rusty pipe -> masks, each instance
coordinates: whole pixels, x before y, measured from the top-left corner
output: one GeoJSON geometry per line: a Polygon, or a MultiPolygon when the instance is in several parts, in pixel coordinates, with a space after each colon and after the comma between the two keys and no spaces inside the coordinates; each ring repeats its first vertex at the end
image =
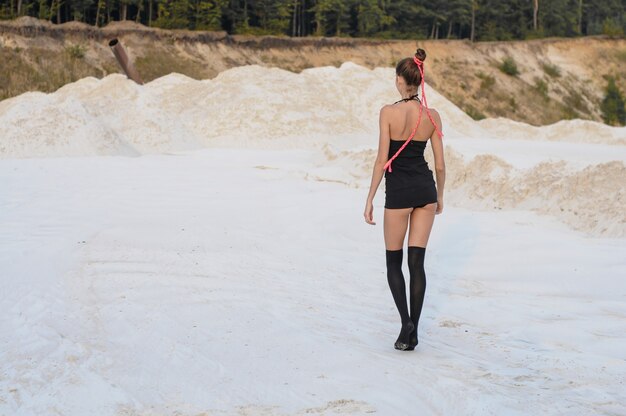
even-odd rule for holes
{"type": "Polygon", "coordinates": [[[115,38],[109,41],[109,46],[112,50],[117,60],[127,77],[139,84],[143,86],[143,82],[138,73],[130,61],[122,45],[117,38],[115,38]]]}

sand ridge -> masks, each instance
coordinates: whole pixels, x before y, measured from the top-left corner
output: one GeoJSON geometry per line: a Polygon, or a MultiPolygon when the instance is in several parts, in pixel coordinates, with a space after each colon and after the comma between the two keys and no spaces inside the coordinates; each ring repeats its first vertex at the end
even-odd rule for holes
{"type": "MultiPolygon", "coordinates": [[[[175,73],[139,86],[118,73],[100,79],[89,77],[67,85],[52,94],[31,92],[0,102],[0,156],[7,158],[116,155],[125,156],[191,151],[206,148],[308,149],[320,153],[316,164],[295,167],[307,179],[340,183],[352,187],[367,187],[377,144],[378,110],[397,99],[393,81],[393,68],[369,69],[347,61],[340,68],[324,67],[307,69],[299,73],[253,65],[230,69],[209,80],[197,80],[175,73]]],[[[447,168],[447,194],[450,201],[461,206],[485,209],[529,209],[556,216],[577,230],[605,236],[626,236],[626,217],[623,212],[626,177],[626,127],[617,128],[590,121],[574,120],[538,127],[503,119],[493,119],[476,122],[434,89],[427,87],[431,106],[438,109],[444,121],[447,168]]],[[[433,170],[432,150],[428,147],[425,154],[433,170]]]]}

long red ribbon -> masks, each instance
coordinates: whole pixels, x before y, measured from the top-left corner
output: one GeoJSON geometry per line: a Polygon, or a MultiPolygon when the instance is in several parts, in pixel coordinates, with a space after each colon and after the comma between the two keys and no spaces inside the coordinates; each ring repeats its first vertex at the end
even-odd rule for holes
{"type": "Polygon", "coordinates": [[[420,72],[421,78],[421,87],[422,93],[423,105],[420,105],[420,110],[417,123],[409,137],[396,153],[388,160],[383,169],[388,169],[389,172],[392,172],[391,163],[408,144],[412,140],[421,121],[422,117],[422,113],[423,107],[426,107],[427,114],[434,127],[440,138],[443,138],[443,134],[435,122],[432,116],[428,107],[427,102],[425,91],[424,72],[423,66],[424,62],[416,57],[413,57],[413,60],[416,64],[420,72]]]}

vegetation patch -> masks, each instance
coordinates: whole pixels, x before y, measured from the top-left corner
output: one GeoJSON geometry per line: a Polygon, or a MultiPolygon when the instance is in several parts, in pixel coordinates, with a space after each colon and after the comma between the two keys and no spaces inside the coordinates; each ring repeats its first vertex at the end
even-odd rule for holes
{"type": "Polygon", "coordinates": [[[495,84],[495,77],[491,76],[492,75],[484,74],[483,72],[479,72],[475,74],[480,80],[481,78],[480,90],[482,91],[486,91],[492,89],[492,88],[495,84]]]}
{"type": "Polygon", "coordinates": [[[580,114],[574,109],[570,107],[564,105],[562,113],[561,118],[565,120],[570,120],[580,118],[582,118],[580,114]]]}
{"type": "Polygon", "coordinates": [[[209,78],[216,75],[217,71],[210,73],[207,67],[196,62],[178,57],[176,53],[165,53],[154,50],[147,50],[144,56],[137,57],[134,64],[142,79],[146,82],[174,72],[183,74],[195,79],[202,79],[209,78]]]}
{"type": "Polygon", "coordinates": [[[434,1],[396,0],[390,1],[368,0],[193,0],[121,0],[117,1],[85,0],[1,0],[0,5],[0,20],[26,16],[37,17],[55,24],[75,21],[101,27],[115,21],[132,21],[149,26],[167,29],[208,30],[225,31],[230,34],[291,36],[296,37],[350,37],[388,39],[464,39],[482,41],[543,38],[548,37],[574,37],[603,34],[611,36],[623,36],[625,6],[622,0],[565,1],[475,0],[434,1]]]}
{"type": "Polygon", "coordinates": [[[561,76],[561,71],[559,67],[555,65],[548,63],[544,63],[542,66],[543,71],[549,76],[553,78],[557,78],[561,76]]]}
{"type": "Polygon", "coordinates": [[[608,82],[605,91],[605,96],[601,103],[602,116],[605,123],[610,125],[621,126],[626,125],[626,106],[624,97],[616,84],[614,77],[608,77],[608,82]]]}
{"type": "Polygon", "coordinates": [[[65,51],[70,58],[76,59],[80,59],[84,58],[85,54],[85,47],[81,45],[77,44],[73,45],[69,45],[65,47],[65,51]]]}
{"type": "Polygon", "coordinates": [[[548,94],[548,84],[542,79],[538,77],[535,77],[535,83],[534,87],[539,94],[547,101],[549,99],[548,94]]]}
{"type": "Polygon", "coordinates": [[[517,65],[515,61],[512,57],[506,57],[501,63],[498,67],[502,72],[510,76],[518,76],[520,73],[518,69],[517,65]]]}
{"type": "Polygon", "coordinates": [[[77,59],[66,52],[59,54],[51,50],[33,47],[26,51],[15,48],[0,48],[0,73],[4,74],[0,79],[0,100],[18,95],[24,92],[33,91],[52,92],[66,84],[88,76],[104,76],[105,72],[91,66],[83,59],[77,59]]]}
{"type": "Polygon", "coordinates": [[[602,34],[612,37],[619,37],[624,36],[624,30],[621,23],[618,19],[611,17],[607,17],[604,21],[602,27],[602,34]]]}
{"type": "Polygon", "coordinates": [[[481,112],[473,106],[471,104],[467,104],[469,105],[466,105],[464,110],[472,119],[477,120],[481,120],[486,118],[486,116],[481,112]]]}
{"type": "Polygon", "coordinates": [[[566,106],[574,110],[585,113],[589,111],[585,103],[583,96],[580,91],[572,89],[568,89],[568,94],[564,98],[564,102],[566,106]]]}

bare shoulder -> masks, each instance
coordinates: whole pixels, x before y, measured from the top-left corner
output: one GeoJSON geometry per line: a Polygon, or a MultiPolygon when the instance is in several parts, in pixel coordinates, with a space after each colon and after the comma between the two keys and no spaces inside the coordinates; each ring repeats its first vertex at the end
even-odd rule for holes
{"type": "Polygon", "coordinates": [[[391,112],[393,108],[393,106],[389,104],[386,104],[381,107],[380,113],[383,114],[387,114],[391,112]]]}
{"type": "Polygon", "coordinates": [[[429,108],[429,110],[434,119],[437,120],[441,121],[441,118],[439,113],[436,109],[432,108],[429,108]]]}
{"type": "Polygon", "coordinates": [[[382,106],[380,112],[380,117],[381,121],[382,119],[389,120],[390,115],[393,113],[393,108],[392,106],[387,104],[382,106]]]}
{"type": "Polygon", "coordinates": [[[405,110],[400,106],[396,103],[392,103],[394,104],[388,104],[384,105],[381,109],[381,115],[383,112],[387,115],[395,115],[404,114],[405,110]]]}

